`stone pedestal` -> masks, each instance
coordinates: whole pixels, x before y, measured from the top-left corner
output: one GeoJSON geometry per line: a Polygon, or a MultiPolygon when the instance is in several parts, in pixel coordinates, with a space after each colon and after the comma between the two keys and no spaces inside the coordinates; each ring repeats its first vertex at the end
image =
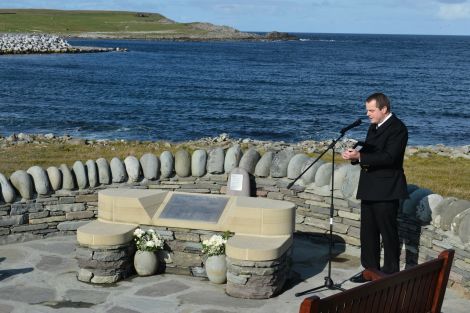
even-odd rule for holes
{"type": "Polygon", "coordinates": [[[291,248],[278,259],[269,261],[249,261],[239,260],[227,257],[227,280],[226,293],[231,296],[239,298],[256,299],[266,299],[274,296],[280,293],[288,277],[290,269],[288,262],[291,252],[291,248]]]}
{"type": "Polygon", "coordinates": [[[135,247],[132,241],[130,243],[123,245],[100,247],[91,247],[80,245],[76,247],[76,257],[80,268],[77,277],[78,280],[89,283],[104,284],[114,283],[133,274],[134,274],[133,259],[135,252],[135,247]]]}

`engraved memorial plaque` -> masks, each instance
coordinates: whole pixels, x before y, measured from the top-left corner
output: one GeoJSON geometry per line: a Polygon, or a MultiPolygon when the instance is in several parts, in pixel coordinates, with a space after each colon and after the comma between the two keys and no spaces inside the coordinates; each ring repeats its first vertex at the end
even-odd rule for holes
{"type": "Polygon", "coordinates": [[[230,189],[236,191],[240,191],[242,190],[243,182],[243,175],[241,174],[231,174],[230,177],[230,189]]]}
{"type": "Polygon", "coordinates": [[[178,194],[174,193],[158,218],[162,218],[184,220],[202,221],[206,222],[217,223],[224,210],[229,198],[204,196],[197,196],[182,194],[178,194]]]}

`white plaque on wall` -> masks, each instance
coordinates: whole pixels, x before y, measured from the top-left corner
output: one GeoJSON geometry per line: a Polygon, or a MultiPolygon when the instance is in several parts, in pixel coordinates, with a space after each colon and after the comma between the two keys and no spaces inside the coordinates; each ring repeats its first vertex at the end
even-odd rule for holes
{"type": "Polygon", "coordinates": [[[231,174],[230,177],[230,190],[239,191],[243,190],[242,189],[243,179],[243,175],[241,174],[231,174]]]}

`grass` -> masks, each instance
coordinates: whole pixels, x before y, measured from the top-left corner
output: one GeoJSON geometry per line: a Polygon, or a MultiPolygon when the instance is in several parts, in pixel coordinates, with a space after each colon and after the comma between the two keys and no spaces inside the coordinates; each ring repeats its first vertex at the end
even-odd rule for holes
{"type": "MultiPolygon", "coordinates": [[[[126,142],[112,141],[105,144],[77,145],[56,142],[35,144],[14,145],[0,148],[0,172],[7,176],[19,169],[25,170],[34,165],[38,165],[44,168],[51,166],[58,166],[63,163],[71,167],[76,160],[85,162],[89,159],[105,158],[109,161],[114,157],[118,157],[122,160],[129,155],[133,155],[139,158],[145,153],[150,152],[158,156],[166,149],[174,153],[177,149],[184,148],[191,152],[198,148],[205,148],[197,144],[172,144],[161,142],[126,142]]],[[[456,159],[435,155],[431,155],[425,158],[416,156],[407,157],[405,161],[405,171],[408,183],[417,185],[423,188],[427,188],[443,196],[453,196],[463,199],[470,199],[470,160],[460,158],[456,159]]],[[[335,162],[344,163],[340,156],[336,156],[335,162]]],[[[326,155],[323,160],[330,162],[331,156],[326,155]]],[[[242,145],[242,149],[246,149],[248,145],[242,145]]]]}
{"type": "Polygon", "coordinates": [[[157,13],[142,13],[118,11],[73,11],[51,10],[21,9],[0,9],[0,32],[15,33],[28,33],[32,32],[49,33],[70,36],[88,32],[105,32],[113,33],[117,35],[123,35],[130,32],[155,32],[185,34],[194,34],[203,33],[203,31],[195,30],[191,28],[190,24],[182,23],[168,23],[165,17],[157,13]]]}

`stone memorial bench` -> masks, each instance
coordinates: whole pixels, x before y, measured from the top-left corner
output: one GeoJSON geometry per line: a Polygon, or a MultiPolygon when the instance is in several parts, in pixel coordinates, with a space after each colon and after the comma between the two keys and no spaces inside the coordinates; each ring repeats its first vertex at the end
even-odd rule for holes
{"type": "Polygon", "coordinates": [[[138,227],[154,227],[165,239],[168,247],[161,257],[166,266],[165,272],[199,275],[203,272],[201,249],[201,242],[213,234],[228,231],[235,234],[226,243],[227,269],[227,293],[235,297],[252,298],[268,298],[280,292],[287,278],[288,272],[288,258],[292,247],[295,216],[295,205],[289,202],[262,198],[252,198],[240,196],[208,195],[146,189],[131,189],[117,188],[100,191],[98,195],[98,219],[77,229],[77,257],[80,269],[78,280],[94,283],[112,283],[133,274],[132,262],[135,249],[132,241],[134,230],[138,227]]]}

